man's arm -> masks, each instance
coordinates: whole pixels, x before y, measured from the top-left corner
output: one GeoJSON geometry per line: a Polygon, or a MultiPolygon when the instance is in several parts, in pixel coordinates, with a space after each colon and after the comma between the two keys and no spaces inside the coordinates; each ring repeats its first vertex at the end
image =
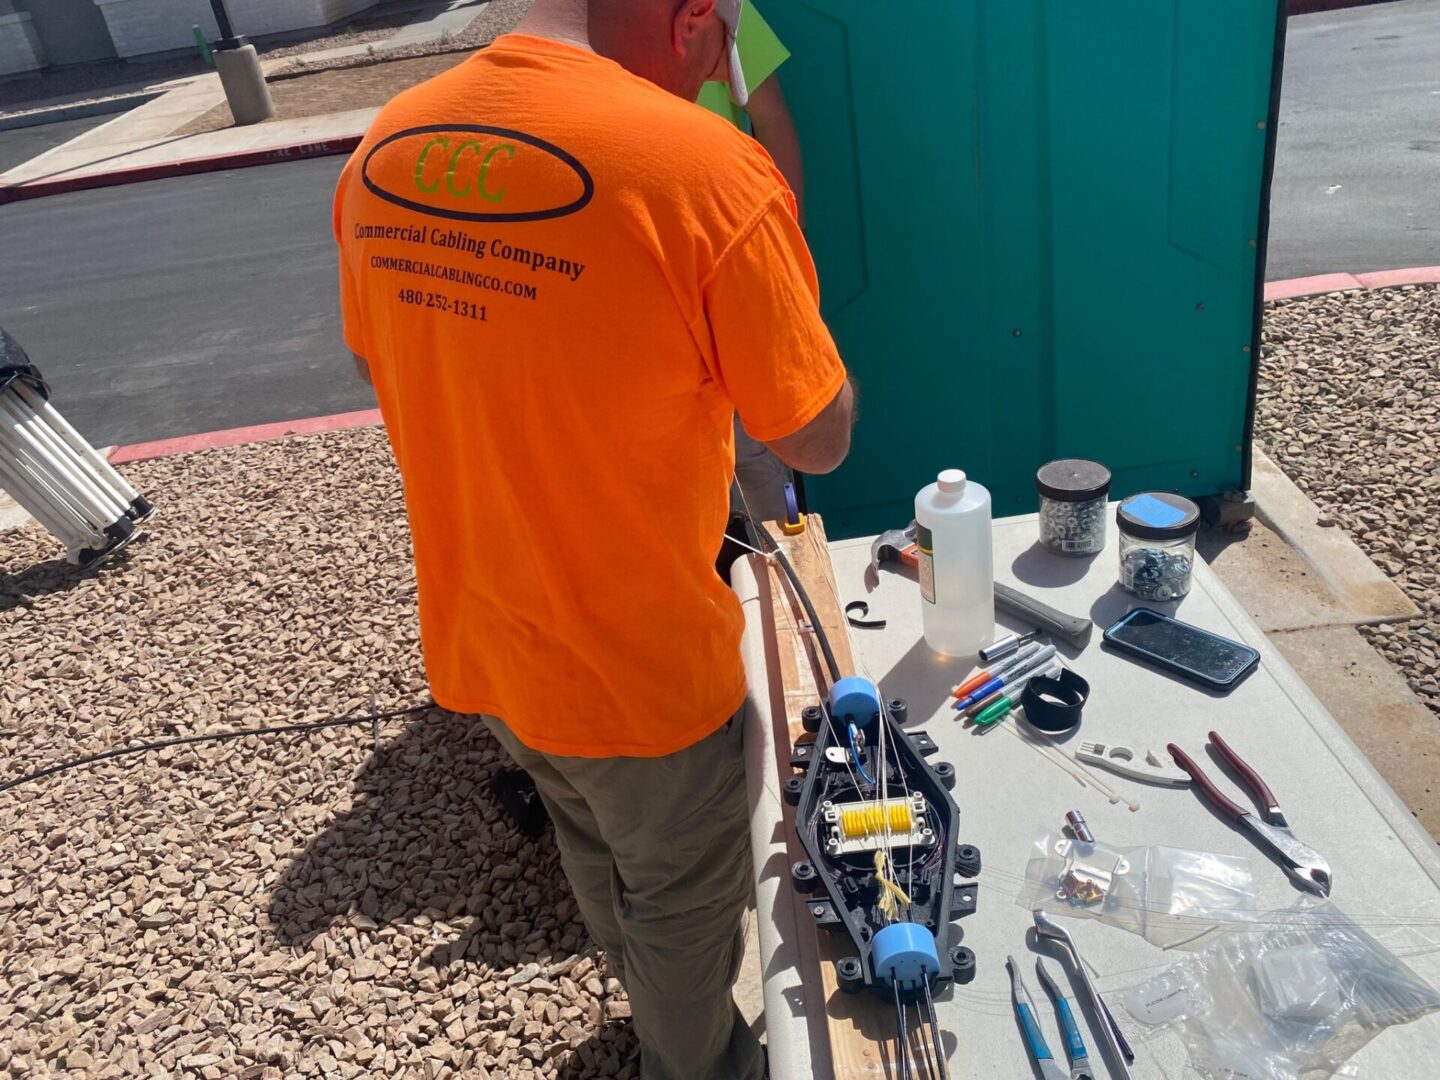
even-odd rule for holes
{"type": "Polygon", "coordinates": [[[735,408],[747,432],[789,466],[806,473],[827,473],[837,468],[848,452],[856,395],[819,310],[818,280],[795,217],[777,182],[766,208],[740,239],[731,243],[703,288],[708,335],[714,347],[705,356],[713,378],[735,408]]]}
{"type": "Polygon", "coordinates": [[[831,472],[843,462],[849,451],[855,416],[856,396],[853,379],[847,379],[831,402],[811,421],[793,434],[764,444],[784,463],[799,472],[811,474],[823,474],[831,472]]]}
{"type": "Polygon", "coordinates": [[[799,220],[804,226],[804,179],[803,158],[797,130],[777,77],[772,75],[750,93],[746,111],[750,118],[754,136],[768,152],[795,195],[799,211],[799,220]]]}

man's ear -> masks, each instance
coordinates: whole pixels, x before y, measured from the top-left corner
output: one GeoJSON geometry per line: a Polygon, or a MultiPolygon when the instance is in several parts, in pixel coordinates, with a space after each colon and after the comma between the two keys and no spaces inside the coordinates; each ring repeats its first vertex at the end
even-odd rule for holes
{"type": "Polygon", "coordinates": [[[684,0],[677,9],[672,24],[672,47],[678,56],[687,52],[686,45],[700,30],[701,24],[715,11],[715,0],[684,0]]]}

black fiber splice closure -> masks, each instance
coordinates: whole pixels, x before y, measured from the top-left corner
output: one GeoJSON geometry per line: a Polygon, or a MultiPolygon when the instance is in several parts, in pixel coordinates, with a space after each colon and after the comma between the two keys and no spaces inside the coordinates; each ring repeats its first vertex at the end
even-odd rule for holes
{"type": "MultiPolygon", "coordinates": [[[[910,842],[902,865],[897,855],[889,868],[908,901],[904,920],[924,927],[933,934],[940,970],[929,976],[937,989],[945,982],[967,983],[975,975],[975,954],[957,943],[961,933],[951,922],[974,912],[978,890],[973,885],[957,886],[958,809],[950,792],[956,781],[954,766],[931,766],[924,758],[934,750],[933,740],[900,727],[909,713],[904,700],[883,701],[872,683],[879,707],[874,726],[887,732],[884,755],[877,740],[852,740],[848,725],[822,705],[811,705],[802,711],[802,725],[816,735],[805,756],[805,774],[783,780],[784,801],[796,807],[795,824],[806,859],[790,868],[796,889],[808,896],[806,906],[816,927],[844,934],[857,952],[836,962],[837,978],[842,989],[854,993],[866,988],[900,1005],[902,990],[895,982],[887,994],[885,975],[871,963],[871,941],[891,920],[884,919],[873,851],[833,849],[821,836],[825,808],[848,804],[858,809],[873,801],[882,780],[897,797],[908,790],[923,807],[931,833],[910,842]],[[830,749],[840,750],[837,761],[831,761],[830,749]]],[[[806,614],[834,685],[843,678],[824,628],[794,567],[765,528],[752,519],[751,526],[790,582],[806,614]]],[[[930,983],[926,982],[922,993],[937,1040],[930,983]]],[[[920,1005],[921,993],[912,987],[902,992],[920,1005]]],[[[972,847],[970,869],[978,872],[978,851],[972,847]]]]}
{"type": "MultiPolygon", "coordinates": [[[[926,762],[927,753],[934,753],[933,741],[919,733],[907,733],[899,726],[906,707],[899,701],[884,702],[875,723],[886,727],[885,752],[882,757],[878,738],[872,737],[853,745],[846,738],[847,724],[822,705],[805,710],[816,724],[815,738],[802,755],[792,755],[792,766],[805,768],[805,775],[787,777],[783,782],[785,802],[796,807],[796,826],[806,858],[791,866],[791,877],[817,927],[844,935],[855,953],[837,964],[837,979],[849,993],[867,989],[889,1001],[896,990],[872,964],[871,941],[891,921],[881,907],[883,889],[876,875],[875,845],[857,844],[852,850],[844,847],[827,812],[874,805],[883,776],[892,802],[908,792],[924,806],[921,822],[928,830],[922,840],[897,841],[890,872],[910,902],[901,919],[927,928],[935,938],[941,970],[931,973],[935,989],[948,982],[965,982],[973,973],[973,955],[966,949],[955,959],[960,932],[953,922],[975,911],[976,887],[956,882],[979,874],[979,851],[972,845],[958,844],[959,811],[950,792],[957,778],[949,762],[926,762]]],[[[913,988],[902,991],[907,1000],[920,992],[913,988]]]]}
{"type": "Polygon", "coordinates": [[[1069,669],[1064,669],[1057,678],[1037,676],[1027,682],[1022,693],[1021,703],[1024,709],[1026,721],[1032,726],[1047,733],[1060,733],[1068,731],[1079,725],[1084,707],[1090,692],[1090,686],[1084,678],[1069,669]]]}

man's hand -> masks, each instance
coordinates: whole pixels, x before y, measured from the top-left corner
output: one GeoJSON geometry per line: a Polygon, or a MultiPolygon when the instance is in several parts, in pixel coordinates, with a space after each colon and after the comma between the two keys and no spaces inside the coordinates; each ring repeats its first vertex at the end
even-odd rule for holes
{"type": "Polygon", "coordinates": [[[853,379],[847,379],[831,403],[809,423],[792,435],[764,444],[783,462],[798,472],[818,475],[831,472],[843,462],[849,451],[855,415],[856,394],[853,379]]]}
{"type": "Polygon", "coordinates": [[[355,370],[359,378],[369,385],[373,386],[373,380],[367,360],[359,355],[352,354],[355,370]]]}

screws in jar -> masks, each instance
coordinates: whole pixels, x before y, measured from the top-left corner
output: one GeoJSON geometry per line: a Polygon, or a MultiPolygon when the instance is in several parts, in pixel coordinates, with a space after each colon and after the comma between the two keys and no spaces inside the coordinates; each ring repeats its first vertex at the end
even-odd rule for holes
{"type": "Polygon", "coordinates": [[[1121,584],[1143,600],[1165,601],[1185,596],[1190,590],[1193,565],[1191,558],[1181,554],[1148,547],[1141,547],[1126,552],[1121,562],[1121,584]]]}
{"type": "Polygon", "coordinates": [[[1067,554],[1095,554],[1104,548],[1107,504],[1104,496],[1096,499],[1077,502],[1071,502],[1042,498],[1040,502],[1039,522],[1041,542],[1053,550],[1067,554]]]}

